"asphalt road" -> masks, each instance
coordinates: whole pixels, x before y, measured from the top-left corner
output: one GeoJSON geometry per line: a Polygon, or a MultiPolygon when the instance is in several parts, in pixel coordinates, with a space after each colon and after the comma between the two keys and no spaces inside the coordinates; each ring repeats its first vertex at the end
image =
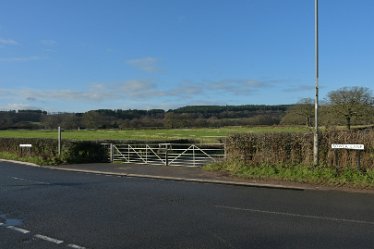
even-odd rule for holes
{"type": "Polygon", "coordinates": [[[0,249],[37,248],[89,248],[93,249],[130,248],[211,249],[229,248],[374,248],[374,195],[362,194],[320,191],[298,191],[169,181],[110,176],[73,172],[65,172],[0,162],[0,249]]]}

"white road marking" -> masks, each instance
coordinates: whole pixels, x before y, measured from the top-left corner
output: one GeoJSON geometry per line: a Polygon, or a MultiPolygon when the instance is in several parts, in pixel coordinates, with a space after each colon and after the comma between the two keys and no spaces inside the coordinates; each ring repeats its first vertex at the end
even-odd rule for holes
{"type": "Polygon", "coordinates": [[[7,226],[7,228],[12,230],[15,231],[25,234],[27,234],[31,232],[25,229],[20,228],[12,226],[7,226]]]}
{"type": "Polygon", "coordinates": [[[310,215],[306,215],[290,213],[282,212],[270,211],[254,209],[243,208],[226,206],[218,205],[214,207],[225,209],[240,211],[244,211],[248,212],[259,213],[267,214],[278,215],[286,216],[303,218],[314,219],[329,221],[342,222],[353,223],[367,225],[374,225],[374,222],[370,221],[361,220],[349,219],[330,217],[316,216],[310,215]]]}
{"type": "MultiPolygon", "coordinates": [[[[65,241],[59,240],[54,238],[39,234],[35,234],[34,237],[39,239],[57,244],[61,244],[65,241]]],[[[4,227],[11,230],[22,233],[23,234],[27,234],[31,233],[30,231],[25,229],[13,226],[8,226],[5,224],[1,222],[0,223],[0,227],[4,227]]],[[[69,244],[66,246],[75,249],[86,249],[88,248],[79,245],[73,244],[69,244]]]]}
{"type": "Polygon", "coordinates": [[[43,235],[37,234],[33,236],[36,238],[37,238],[50,242],[57,244],[62,244],[63,242],[64,241],[60,240],[43,235]]]}
{"type": "Polygon", "coordinates": [[[22,178],[16,177],[11,177],[12,179],[21,181],[25,181],[33,183],[42,184],[48,185],[51,183],[39,181],[30,180],[22,178]]]}
{"type": "Polygon", "coordinates": [[[215,233],[211,232],[208,231],[209,235],[210,234],[219,241],[223,243],[227,248],[235,249],[235,247],[230,243],[222,237],[215,233]]]}
{"type": "Polygon", "coordinates": [[[19,180],[24,181],[26,179],[15,177],[10,177],[15,180],[19,180]]]}
{"type": "Polygon", "coordinates": [[[86,247],[84,247],[74,244],[69,244],[66,246],[71,248],[78,249],[86,249],[86,247]]]}

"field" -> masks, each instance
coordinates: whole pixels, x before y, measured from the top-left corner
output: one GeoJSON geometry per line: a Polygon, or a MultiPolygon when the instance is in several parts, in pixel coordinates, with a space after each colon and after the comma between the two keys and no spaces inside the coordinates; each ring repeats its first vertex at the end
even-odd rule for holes
{"type": "MultiPolygon", "coordinates": [[[[263,127],[234,127],[212,128],[180,129],[148,129],[114,130],[67,130],[62,132],[62,138],[72,140],[158,140],[181,139],[191,139],[206,142],[215,142],[231,134],[238,133],[262,133],[285,132],[307,132],[311,130],[303,126],[265,126],[263,127]]],[[[57,130],[0,130],[0,137],[17,138],[57,138],[57,130]]]]}

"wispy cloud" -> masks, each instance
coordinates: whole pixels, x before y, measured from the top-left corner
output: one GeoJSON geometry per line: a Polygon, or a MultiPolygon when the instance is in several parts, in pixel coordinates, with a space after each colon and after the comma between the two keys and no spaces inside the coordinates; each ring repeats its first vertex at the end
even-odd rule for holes
{"type": "Polygon", "coordinates": [[[41,40],[40,42],[43,46],[52,47],[56,46],[57,45],[57,41],[53,40],[41,40]]]}
{"type": "Polygon", "coordinates": [[[293,85],[289,86],[283,90],[286,92],[302,92],[309,91],[313,90],[315,86],[313,85],[315,84],[302,84],[298,85],[293,85]]]}
{"type": "Polygon", "coordinates": [[[266,81],[247,79],[228,79],[230,80],[213,81],[208,83],[209,87],[212,89],[230,94],[237,95],[247,95],[257,91],[260,90],[272,87],[274,82],[272,81],[266,81]]]}
{"type": "Polygon", "coordinates": [[[157,85],[150,80],[130,80],[125,82],[121,85],[122,94],[123,94],[130,98],[135,99],[144,99],[157,97],[164,96],[168,93],[159,89],[157,85]]]}
{"type": "Polygon", "coordinates": [[[13,45],[14,47],[14,45],[18,45],[20,44],[16,41],[12,39],[10,39],[0,38],[0,46],[9,46],[13,45]]]}
{"type": "Polygon", "coordinates": [[[105,105],[109,103],[120,103],[119,107],[123,105],[130,104],[133,106],[142,106],[155,105],[160,106],[164,104],[168,106],[174,105],[179,106],[185,104],[214,103],[225,104],[220,102],[223,99],[236,99],[256,94],[260,91],[265,92],[273,89],[275,85],[273,81],[250,80],[222,80],[218,81],[184,82],[174,87],[168,87],[149,79],[141,80],[130,80],[114,83],[97,83],[89,85],[85,88],[79,90],[71,89],[55,89],[51,90],[22,88],[0,88],[0,96],[2,100],[6,99],[8,103],[25,103],[31,106],[46,105],[54,105],[57,103],[65,103],[66,101],[80,105],[87,104],[92,106],[105,105]]]}
{"type": "Polygon", "coordinates": [[[250,95],[262,90],[271,89],[276,81],[255,80],[249,79],[223,79],[225,80],[213,81],[207,81],[209,80],[198,82],[185,82],[182,84],[169,91],[168,94],[172,96],[181,96],[190,98],[195,96],[214,95],[224,95],[241,96],[250,95]]]}
{"type": "Polygon", "coordinates": [[[187,81],[186,81],[181,84],[180,85],[169,90],[167,93],[170,96],[179,97],[190,98],[197,95],[201,95],[208,90],[208,86],[204,83],[199,83],[187,81]]]}
{"type": "Polygon", "coordinates": [[[126,100],[141,100],[164,96],[165,94],[163,91],[159,90],[157,86],[150,81],[144,80],[130,80],[117,84],[109,84],[99,83],[93,84],[82,90],[62,89],[48,90],[24,88],[16,89],[0,89],[0,97],[7,97],[24,101],[33,102],[63,101],[84,102],[92,102],[92,103],[125,99],[126,100]]]}
{"type": "Polygon", "coordinates": [[[12,89],[13,94],[23,99],[30,101],[46,101],[55,100],[59,101],[64,100],[84,102],[94,102],[108,100],[113,98],[116,93],[110,90],[103,85],[99,84],[93,84],[86,89],[81,91],[72,90],[68,89],[57,90],[47,90],[25,89],[12,89]]]}
{"type": "Polygon", "coordinates": [[[153,57],[144,57],[146,58],[141,58],[131,59],[126,61],[127,64],[136,68],[143,71],[151,73],[160,71],[160,69],[158,65],[158,59],[153,57]]]}
{"type": "Polygon", "coordinates": [[[42,108],[35,106],[30,105],[21,103],[11,103],[3,106],[0,106],[0,110],[4,111],[15,110],[38,110],[42,109],[42,108]]]}
{"type": "Polygon", "coordinates": [[[0,58],[0,62],[12,63],[25,62],[36,61],[40,60],[45,59],[45,58],[38,56],[27,56],[23,57],[12,57],[4,58],[0,58]]]}

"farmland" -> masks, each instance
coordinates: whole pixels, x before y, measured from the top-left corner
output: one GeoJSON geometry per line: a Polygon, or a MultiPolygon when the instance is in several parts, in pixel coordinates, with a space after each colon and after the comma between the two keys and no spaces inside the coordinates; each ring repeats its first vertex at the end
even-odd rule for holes
{"type": "MultiPolygon", "coordinates": [[[[62,135],[63,139],[76,140],[157,140],[180,139],[191,139],[206,142],[214,142],[219,140],[219,139],[235,133],[266,133],[289,132],[307,132],[311,130],[304,126],[271,126],[241,127],[237,126],[235,127],[212,128],[180,129],[135,129],[121,130],[117,129],[109,130],[69,130],[63,131],[62,135]]],[[[57,138],[57,130],[0,130],[0,137],[15,138],[57,138]]]]}

